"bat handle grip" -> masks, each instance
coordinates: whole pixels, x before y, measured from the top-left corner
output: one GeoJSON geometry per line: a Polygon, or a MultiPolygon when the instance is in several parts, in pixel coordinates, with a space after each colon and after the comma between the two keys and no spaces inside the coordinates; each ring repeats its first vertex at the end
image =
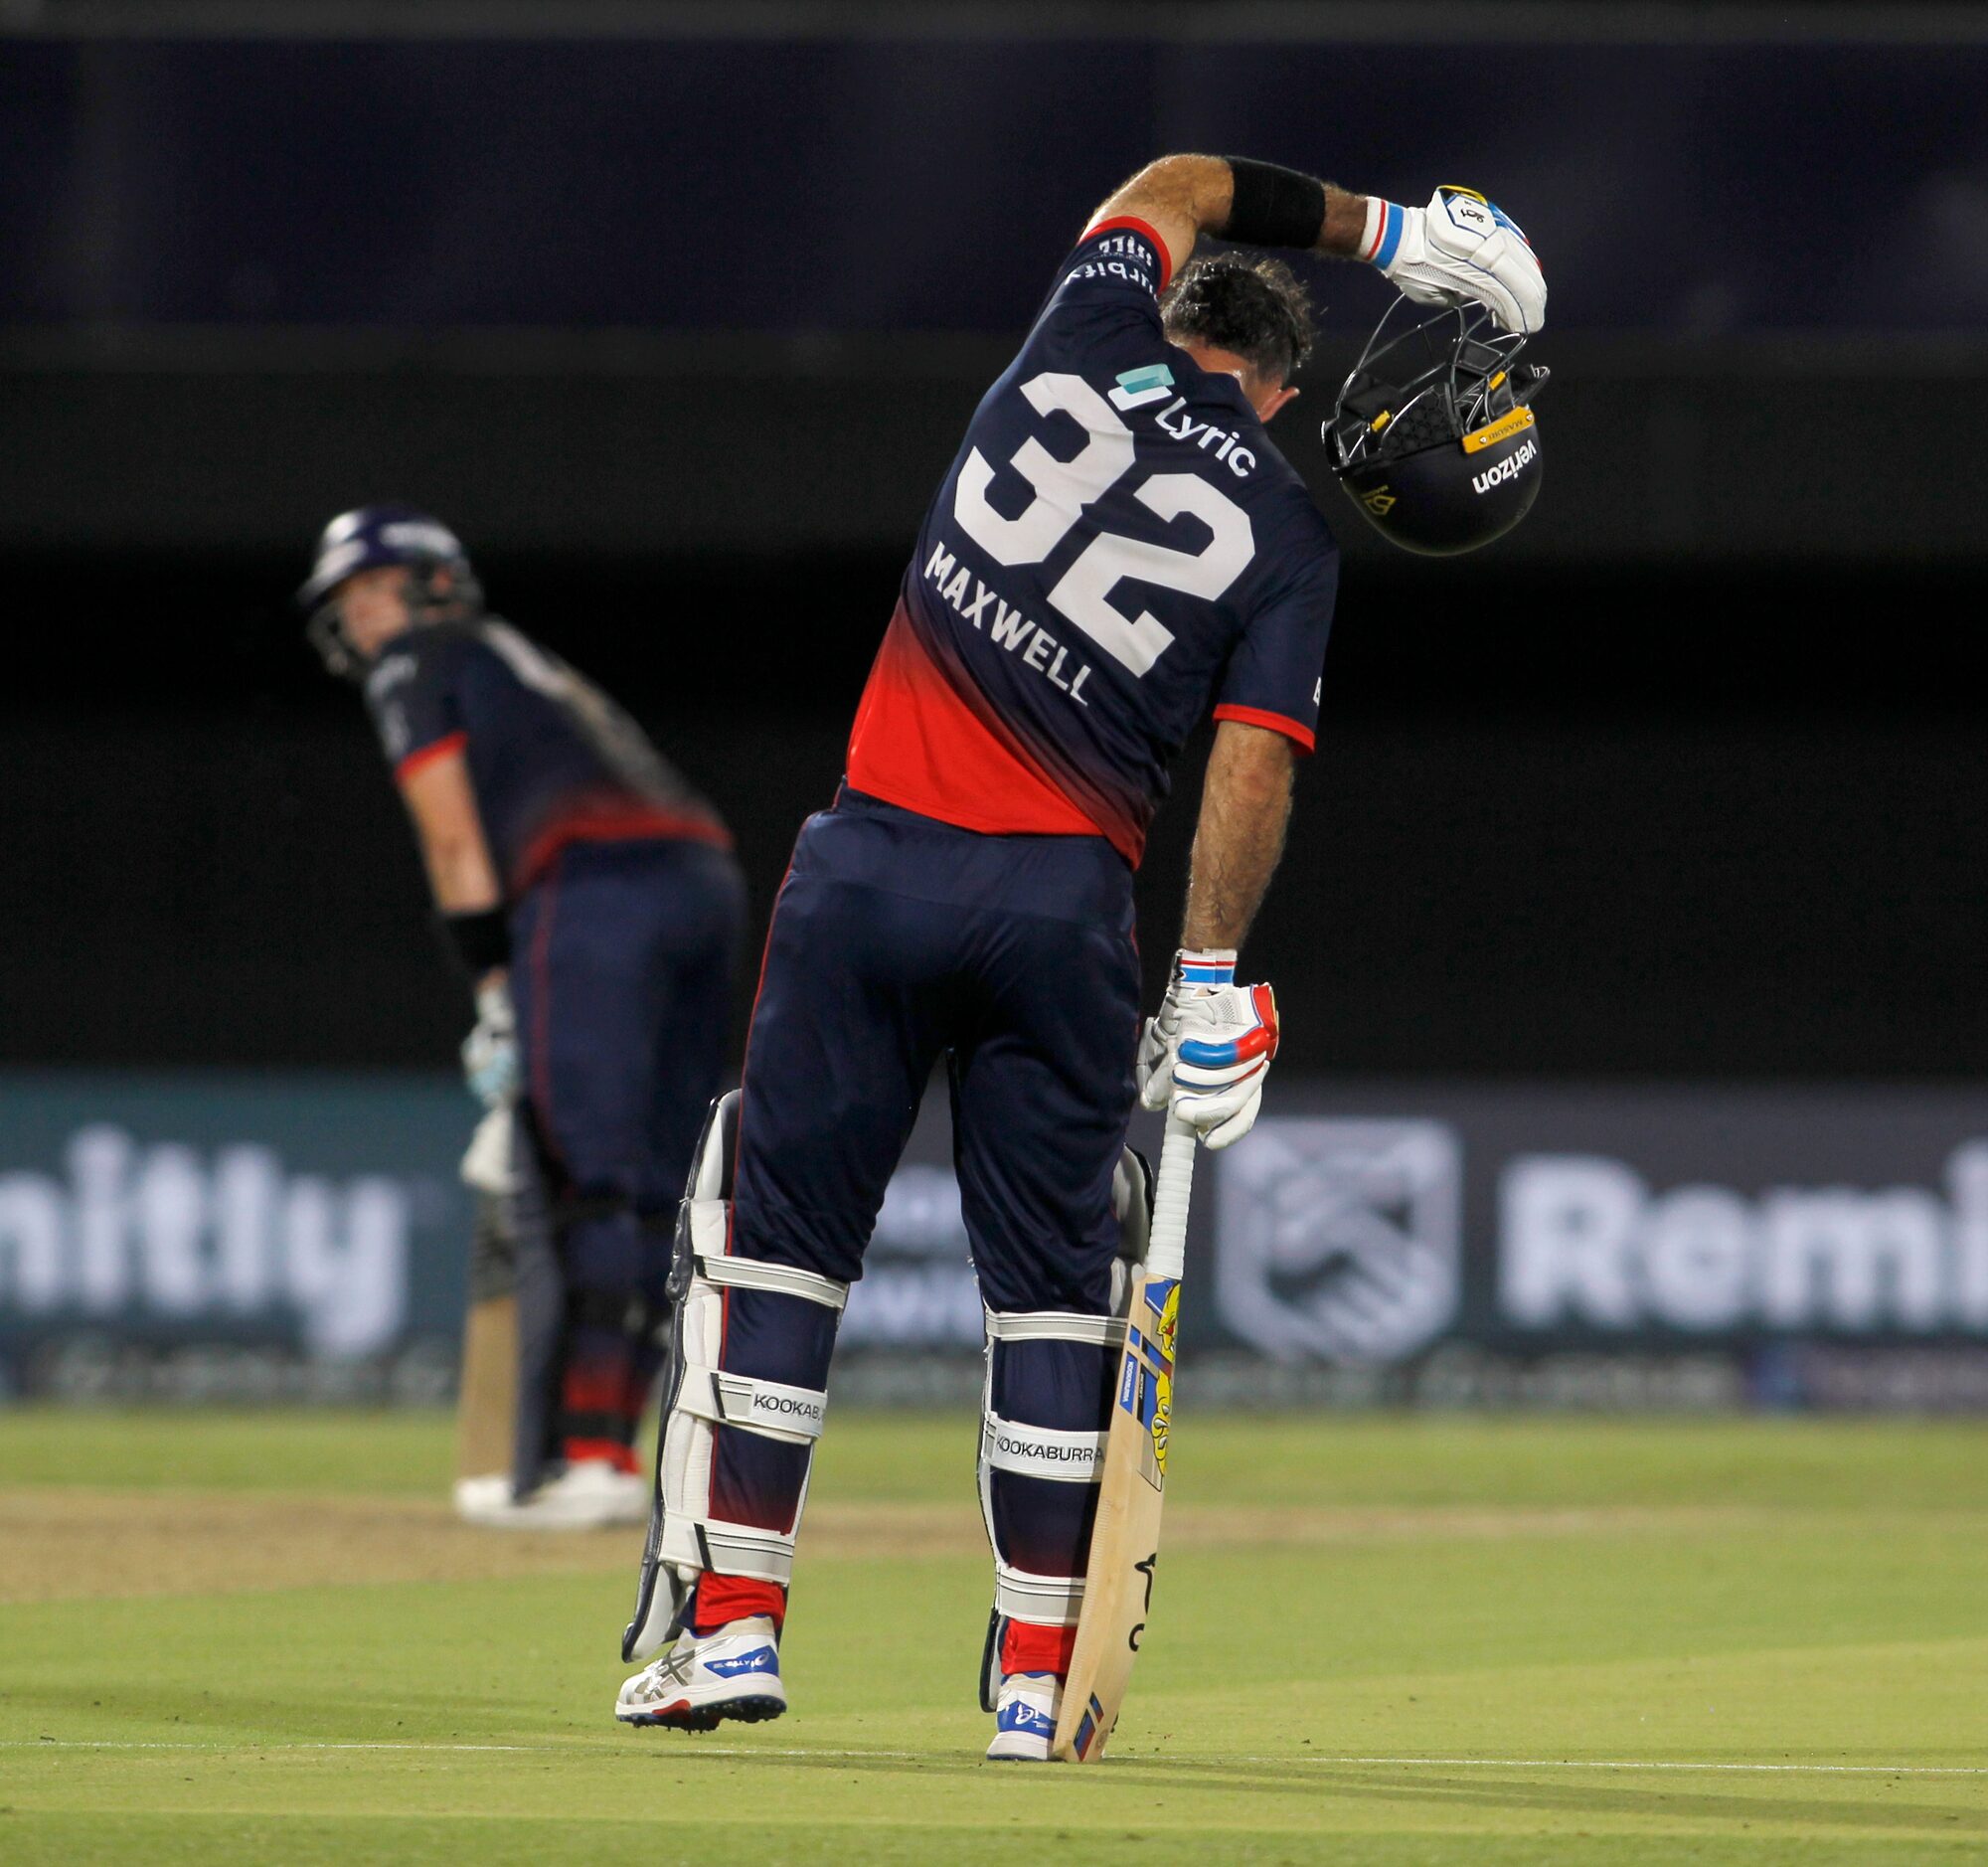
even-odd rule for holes
{"type": "Polygon", "coordinates": [[[1169,1113],[1156,1181],[1155,1202],[1145,1269],[1150,1275],[1178,1280],[1184,1270],[1188,1218],[1197,1142],[1196,1129],[1169,1113]]]}

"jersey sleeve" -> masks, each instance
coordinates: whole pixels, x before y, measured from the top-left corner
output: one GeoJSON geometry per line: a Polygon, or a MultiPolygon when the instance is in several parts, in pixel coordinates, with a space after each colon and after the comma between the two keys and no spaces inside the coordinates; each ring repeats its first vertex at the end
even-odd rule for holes
{"type": "Polygon", "coordinates": [[[365,698],[397,781],[404,782],[432,760],[466,748],[467,731],[453,675],[456,658],[443,642],[417,644],[384,656],[368,679],[365,698]]]}
{"type": "Polygon", "coordinates": [[[1042,313],[1045,318],[1059,310],[1118,308],[1150,322],[1156,331],[1161,327],[1157,300],[1170,281],[1171,263],[1166,246],[1152,226],[1137,217],[1119,216],[1102,219],[1089,227],[1063,262],[1042,313]]]}
{"type": "Polygon", "coordinates": [[[1336,599],[1339,567],[1336,548],[1312,556],[1298,575],[1270,594],[1253,614],[1230,656],[1212,716],[1217,720],[1234,720],[1280,732],[1307,754],[1314,750],[1322,691],[1323,660],[1336,599]]]}

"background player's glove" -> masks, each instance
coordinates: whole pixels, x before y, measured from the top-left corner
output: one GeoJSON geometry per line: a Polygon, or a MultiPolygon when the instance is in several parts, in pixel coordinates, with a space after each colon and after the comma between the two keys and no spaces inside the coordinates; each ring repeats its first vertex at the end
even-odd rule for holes
{"type": "Polygon", "coordinates": [[[460,1047],[465,1080],[473,1094],[492,1110],[516,1101],[520,1089],[521,1071],[513,1009],[507,986],[499,979],[480,985],[476,997],[478,1022],[460,1047]]]}
{"type": "Polygon", "coordinates": [[[1487,306],[1497,324],[1506,331],[1532,333],[1543,327],[1548,292],[1542,269],[1521,229],[1497,207],[1473,191],[1446,184],[1436,189],[1425,209],[1407,208],[1370,196],[1362,255],[1408,297],[1420,303],[1455,306],[1471,302],[1487,306]]]}
{"type": "Polygon", "coordinates": [[[1267,1068],[1278,1047],[1278,1027],[1273,995],[1268,985],[1238,986],[1234,983],[1235,951],[1182,951],[1177,954],[1172,981],[1158,1014],[1146,1024],[1135,1072],[1142,1104],[1153,1111],[1166,1107],[1198,1130],[1210,1149],[1223,1149],[1246,1134],[1256,1117],[1267,1068]]]}
{"type": "Polygon", "coordinates": [[[460,1162],[458,1172],[463,1183],[476,1192],[504,1198],[520,1189],[513,1162],[515,1104],[508,1101],[486,1109],[460,1162]]]}

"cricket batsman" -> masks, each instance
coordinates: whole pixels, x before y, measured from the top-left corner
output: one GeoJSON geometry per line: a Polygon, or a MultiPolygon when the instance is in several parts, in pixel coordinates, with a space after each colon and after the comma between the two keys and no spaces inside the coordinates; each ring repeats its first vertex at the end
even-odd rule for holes
{"type": "MultiPolygon", "coordinates": [[[[333,672],[359,681],[419,845],[441,926],[474,990],[477,1021],[463,1048],[469,1087],[493,1112],[515,1109],[512,1140],[467,1176],[506,1195],[517,1247],[517,1394],[510,1476],[457,1485],[457,1508],[473,1521],[507,1527],[575,1529],[643,1521],[652,1490],[631,1443],[659,1365],[674,1213],[707,1107],[722,1079],[745,891],[724,824],[600,690],[506,621],[487,613],[467,555],[439,520],[404,505],[372,505],[331,520],[299,595],[311,640],[333,672]]],[[[472,1159],[504,1124],[485,1119],[472,1159]]]]}
{"type": "Polygon", "coordinates": [[[1414,301],[1477,308],[1508,332],[1538,329],[1547,297],[1540,267],[1519,230],[1474,192],[1439,188],[1427,208],[1406,208],[1258,161],[1176,154],[1152,163],[1105,201],[1063,262],[1019,355],[981,402],[925,519],[857,715],[836,801],[804,825],[772,917],[740,1097],[715,1108],[685,1205],[675,1276],[682,1291],[643,1591],[623,1651],[662,1656],[622,1686],[615,1714],[628,1723],[700,1729],[783,1712],[779,1657],[795,1544],[838,1320],[932,1067],[947,1063],[959,1187],[989,1337],[979,1486],[995,1564],[995,1613],[982,1696],[997,1719],[990,1760],[1046,1760],[1079,1615],[1112,1378],[1115,1293],[1145,1223],[1145,1178],[1123,1146],[1134,1100],[1170,1108],[1218,1149],[1247,1133],[1279,1039],[1270,987],[1236,983],[1237,958],[1283,848],[1295,759],[1313,748],[1339,556],[1326,519],[1266,434],[1310,346],[1309,305],[1285,264],[1236,253],[1193,258],[1199,236],[1368,261],[1414,301]],[[1159,1014],[1140,1028],[1132,880],[1171,760],[1211,707],[1217,726],[1200,808],[1180,948],[1159,1014]]]}

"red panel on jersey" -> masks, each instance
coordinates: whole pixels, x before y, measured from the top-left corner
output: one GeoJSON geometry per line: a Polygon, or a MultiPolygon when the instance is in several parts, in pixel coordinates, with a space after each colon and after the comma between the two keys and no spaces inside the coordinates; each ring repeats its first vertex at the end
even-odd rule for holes
{"type": "Polygon", "coordinates": [[[1144,838],[1129,824],[1113,828],[1094,822],[1062,791],[1011,731],[970,704],[918,642],[900,605],[889,626],[859,708],[849,748],[847,776],[856,789],[923,815],[983,833],[1104,835],[1136,866],[1144,838]]]}
{"type": "Polygon", "coordinates": [[[411,752],[399,761],[395,766],[396,782],[404,783],[431,763],[449,755],[462,753],[467,745],[467,732],[458,730],[411,752]]]}
{"type": "Polygon", "coordinates": [[[629,795],[603,791],[580,794],[570,800],[569,808],[539,831],[523,852],[510,879],[511,893],[520,894],[544,875],[561,851],[574,843],[633,840],[689,840],[728,850],[734,846],[731,834],[723,824],[701,811],[664,809],[629,795]]]}

